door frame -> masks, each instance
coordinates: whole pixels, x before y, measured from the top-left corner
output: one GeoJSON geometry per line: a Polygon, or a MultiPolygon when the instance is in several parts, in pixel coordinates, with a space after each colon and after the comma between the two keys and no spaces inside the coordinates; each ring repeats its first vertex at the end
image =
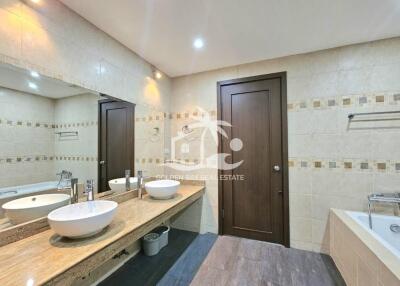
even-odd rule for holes
{"type": "MultiPolygon", "coordinates": [[[[100,191],[101,177],[101,171],[102,171],[100,163],[101,151],[101,145],[102,147],[101,139],[102,141],[101,135],[101,131],[102,127],[101,122],[101,105],[106,103],[119,102],[123,102],[131,104],[133,107],[134,112],[133,125],[133,143],[132,141],[133,147],[133,157],[135,157],[135,110],[136,104],[127,101],[121,100],[111,96],[109,96],[105,94],[101,94],[99,95],[106,98],[104,99],[99,99],[98,102],[98,135],[97,133],[98,141],[98,151],[97,170],[98,168],[97,180],[98,192],[100,191]]],[[[135,161],[133,158],[133,170],[131,170],[131,176],[134,175],[134,171],[135,161]]]]}
{"type": "MultiPolygon", "coordinates": [[[[221,90],[223,86],[234,84],[245,83],[255,81],[273,79],[280,79],[281,85],[281,114],[282,132],[281,136],[282,144],[282,163],[283,209],[283,245],[290,248],[289,208],[289,186],[288,173],[289,175],[288,166],[288,138],[287,115],[287,72],[279,72],[276,73],[254,76],[221,81],[217,81],[217,116],[218,120],[222,120],[222,107],[221,90]]],[[[224,208],[223,203],[223,186],[222,181],[218,179],[218,232],[221,235],[223,235],[223,217],[222,213],[224,208]]],[[[222,154],[222,135],[219,133],[218,140],[218,152],[222,154]]],[[[222,175],[222,170],[218,169],[218,178],[222,175]]]]}

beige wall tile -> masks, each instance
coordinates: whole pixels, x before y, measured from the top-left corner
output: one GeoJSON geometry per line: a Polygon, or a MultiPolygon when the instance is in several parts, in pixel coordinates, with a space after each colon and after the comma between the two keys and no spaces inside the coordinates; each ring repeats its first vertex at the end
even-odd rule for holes
{"type": "Polygon", "coordinates": [[[292,221],[310,215],[316,222],[312,228],[314,249],[326,244],[323,240],[323,230],[327,220],[330,207],[334,207],[355,210],[364,210],[366,206],[366,196],[373,191],[380,190],[392,191],[398,183],[394,176],[390,178],[387,173],[375,173],[371,166],[374,160],[385,159],[392,160],[400,155],[394,144],[399,133],[394,129],[376,129],[374,124],[365,122],[353,124],[349,127],[347,116],[350,112],[364,112],[373,111],[377,109],[390,110],[394,106],[372,106],[370,102],[376,92],[400,91],[399,81],[394,79],[400,75],[398,64],[400,57],[395,51],[400,45],[400,38],[392,39],[276,59],[182,77],[173,79],[171,104],[173,111],[182,112],[192,110],[197,106],[216,110],[216,82],[221,79],[227,79],[283,71],[287,71],[288,100],[293,109],[288,111],[289,156],[297,161],[296,166],[289,169],[291,228],[296,233],[291,242],[310,242],[310,233],[297,231],[292,221]],[[342,169],[345,158],[352,163],[352,169],[342,169]],[[360,162],[368,161],[369,170],[360,170],[360,162]],[[367,102],[363,105],[359,105],[358,98],[367,95],[367,102]],[[310,167],[315,160],[321,161],[321,168],[310,167]],[[338,167],[332,170],[328,168],[330,161],[335,161],[338,167]],[[350,105],[343,106],[343,98],[349,98],[350,105]],[[307,162],[308,166],[304,168],[300,167],[301,160],[307,162]],[[316,99],[321,103],[315,108],[312,104],[316,99]],[[328,99],[334,100],[332,106],[328,106],[328,99]],[[306,197],[297,194],[308,195],[307,203],[303,202],[306,197]],[[309,210],[301,206],[308,206],[311,201],[309,210]]]}

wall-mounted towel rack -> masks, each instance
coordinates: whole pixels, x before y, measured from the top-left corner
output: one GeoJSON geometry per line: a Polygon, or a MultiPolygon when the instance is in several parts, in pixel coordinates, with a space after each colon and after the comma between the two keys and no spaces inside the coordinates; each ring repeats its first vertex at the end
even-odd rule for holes
{"type": "Polygon", "coordinates": [[[387,111],[383,112],[374,112],[358,113],[351,113],[348,115],[348,119],[351,120],[355,117],[358,116],[375,115],[393,114],[397,114],[400,113],[400,111],[387,111]]]}
{"type": "Polygon", "coordinates": [[[61,132],[55,132],[56,135],[59,135],[59,137],[67,137],[78,136],[78,131],[65,131],[61,132]]]}

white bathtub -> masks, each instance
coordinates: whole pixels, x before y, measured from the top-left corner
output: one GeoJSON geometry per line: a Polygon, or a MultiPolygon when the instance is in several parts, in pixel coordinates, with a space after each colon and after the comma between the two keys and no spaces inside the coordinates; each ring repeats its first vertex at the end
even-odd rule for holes
{"type": "Polygon", "coordinates": [[[400,237],[400,233],[395,233],[390,230],[390,224],[400,224],[400,217],[372,214],[373,226],[373,230],[369,229],[368,215],[365,213],[335,209],[331,209],[329,220],[329,250],[331,256],[343,277],[347,285],[380,285],[384,286],[395,285],[400,285],[400,252],[399,247],[400,237]]]}
{"type": "Polygon", "coordinates": [[[346,211],[346,213],[366,230],[375,238],[400,259],[400,233],[395,233],[390,230],[390,225],[395,224],[400,225],[400,217],[376,214],[372,214],[372,231],[369,227],[369,221],[368,214],[360,212],[346,211]]]}
{"type": "Polygon", "coordinates": [[[12,187],[0,188],[0,199],[2,199],[24,195],[31,194],[38,192],[46,191],[51,190],[57,189],[58,181],[50,181],[48,182],[44,182],[33,184],[17,186],[12,187]]]}
{"type": "Polygon", "coordinates": [[[37,195],[41,194],[57,192],[58,181],[47,181],[49,182],[44,182],[33,184],[17,186],[12,187],[0,188],[0,214],[0,218],[4,217],[4,211],[1,207],[5,203],[15,199],[24,197],[32,195],[37,195]]]}

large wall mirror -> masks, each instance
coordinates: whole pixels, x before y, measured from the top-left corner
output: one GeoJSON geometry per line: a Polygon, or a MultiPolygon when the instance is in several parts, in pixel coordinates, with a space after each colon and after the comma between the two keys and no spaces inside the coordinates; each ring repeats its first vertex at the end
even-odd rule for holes
{"type": "Polygon", "coordinates": [[[81,87],[43,76],[35,71],[22,69],[0,63],[0,232],[47,215],[49,209],[67,204],[69,200],[56,195],[70,194],[71,178],[78,178],[79,194],[83,196],[83,185],[86,180],[95,180],[95,192],[114,192],[125,191],[125,183],[111,185],[110,181],[117,182],[119,178],[125,178],[125,170],[129,170],[133,178],[138,170],[143,170],[145,176],[158,176],[164,173],[162,164],[164,160],[166,114],[149,106],[122,101],[81,87]],[[43,194],[55,194],[51,198],[43,194]]]}

